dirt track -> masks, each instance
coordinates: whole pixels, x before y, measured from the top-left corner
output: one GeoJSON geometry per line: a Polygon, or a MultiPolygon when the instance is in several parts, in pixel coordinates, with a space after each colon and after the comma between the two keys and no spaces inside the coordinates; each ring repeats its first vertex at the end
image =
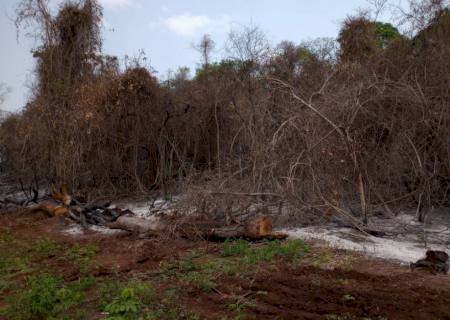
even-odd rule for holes
{"type": "MultiPolygon", "coordinates": [[[[188,314],[194,313],[201,319],[295,319],[450,319],[450,278],[421,272],[411,272],[408,268],[378,260],[370,260],[359,255],[311,244],[311,249],[297,264],[280,258],[247,267],[238,265],[238,272],[214,272],[211,276],[215,284],[213,290],[203,290],[186,281],[178,269],[176,274],[168,272],[170,267],[189,256],[195,256],[192,263],[194,270],[203,270],[200,266],[212,261],[225,262],[221,255],[221,244],[188,241],[168,238],[139,239],[128,236],[116,236],[88,233],[78,238],[62,235],[61,230],[67,227],[68,221],[55,218],[49,219],[39,215],[8,214],[0,217],[0,232],[12,235],[20,248],[27,248],[40,239],[51,239],[62,249],[55,254],[31,259],[31,271],[45,270],[62,276],[68,284],[86,274],[94,275],[99,283],[106,280],[123,281],[133,278],[151,282],[158,297],[162,297],[169,288],[176,289],[176,298],[167,303],[178,310],[176,319],[188,319],[188,314]],[[99,250],[85,269],[67,260],[60,259],[59,255],[74,245],[95,245],[99,250]]],[[[106,317],[96,307],[97,302],[92,288],[87,294],[92,296],[84,306],[86,319],[101,319],[106,317]]],[[[6,297],[13,294],[13,290],[4,290],[0,296],[0,306],[4,306],[6,297]]],[[[2,244],[0,250],[8,250],[7,244],[2,244]]],[[[23,281],[30,273],[17,277],[23,281]]]]}

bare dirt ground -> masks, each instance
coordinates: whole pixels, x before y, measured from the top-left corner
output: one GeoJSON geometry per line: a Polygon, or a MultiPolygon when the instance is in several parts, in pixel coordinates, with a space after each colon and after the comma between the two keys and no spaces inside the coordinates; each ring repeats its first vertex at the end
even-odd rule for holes
{"type": "Polygon", "coordinates": [[[450,280],[448,276],[416,271],[385,261],[367,258],[358,253],[332,249],[317,242],[292,245],[288,243],[272,245],[265,243],[250,244],[242,242],[225,244],[177,239],[168,235],[147,239],[142,239],[122,234],[103,234],[91,232],[75,236],[62,233],[72,222],[59,218],[48,218],[40,214],[20,213],[0,214],[0,307],[7,311],[0,312],[0,319],[113,319],[396,319],[450,319],[450,280]],[[76,302],[60,306],[62,298],[43,310],[29,307],[30,301],[40,300],[34,296],[30,277],[44,273],[62,279],[60,286],[81,288],[76,302]],[[132,281],[148,285],[152,294],[138,296],[137,307],[119,318],[112,318],[111,304],[130,298],[119,292],[132,281]]]}

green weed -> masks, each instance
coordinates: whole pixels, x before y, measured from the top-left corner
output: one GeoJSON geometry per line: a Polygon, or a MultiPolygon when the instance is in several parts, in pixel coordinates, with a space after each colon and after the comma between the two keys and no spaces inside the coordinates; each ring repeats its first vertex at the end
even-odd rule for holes
{"type": "Polygon", "coordinates": [[[281,257],[291,259],[297,259],[304,255],[309,249],[307,245],[300,239],[283,242],[279,241],[266,241],[260,246],[251,246],[250,243],[244,240],[238,240],[231,242],[227,240],[224,244],[222,250],[222,256],[226,257],[235,256],[241,256],[245,264],[254,264],[260,262],[265,262],[270,261],[276,257],[281,257]]]}
{"type": "Polygon", "coordinates": [[[209,292],[215,288],[216,287],[216,283],[208,276],[202,273],[198,272],[191,272],[186,275],[182,277],[182,279],[189,282],[197,288],[200,289],[205,292],[209,292]]]}
{"type": "MultiPolygon", "coordinates": [[[[104,311],[109,313],[108,320],[128,320],[137,319],[141,313],[143,306],[150,303],[153,296],[153,289],[149,284],[137,281],[131,281],[121,289],[119,294],[115,297],[104,307],[104,311]]],[[[108,288],[114,290],[117,288],[110,284],[108,288]]],[[[108,296],[111,292],[110,290],[107,294],[108,296]]]]}
{"type": "Polygon", "coordinates": [[[221,253],[223,257],[227,257],[238,256],[246,254],[250,249],[250,243],[244,240],[240,239],[234,241],[230,241],[228,238],[223,244],[222,249],[222,253],[221,253]]]}
{"type": "Polygon", "coordinates": [[[0,254],[0,275],[4,276],[9,274],[20,273],[24,273],[29,271],[29,262],[28,257],[24,256],[17,256],[14,254],[5,252],[0,254]]]}
{"type": "Polygon", "coordinates": [[[32,246],[31,251],[36,254],[40,256],[47,256],[51,254],[54,254],[60,247],[53,241],[49,239],[40,239],[32,246]]]}
{"type": "Polygon", "coordinates": [[[97,253],[98,252],[98,248],[94,245],[90,244],[82,246],[78,244],[75,244],[68,252],[66,256],[68,258],[82,265],[84,265],[88,263],[97,253]]]}

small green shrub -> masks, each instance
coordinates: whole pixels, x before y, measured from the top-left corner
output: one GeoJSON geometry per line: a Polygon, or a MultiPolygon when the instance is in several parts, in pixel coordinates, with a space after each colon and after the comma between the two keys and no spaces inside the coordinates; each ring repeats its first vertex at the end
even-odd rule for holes
{"type": "Polygon", "coordinates": [[[100,310],[104,310],[109,303],[113,301],[116,297],[120,295],[121,289],[121,285],[117,282],[109,279],[105,281],[101,283],[100,283],[98,291],[99,299],[99,303],[98,307],[100,310]]]}
{"type": "Polygon", "coordinates": [[[127,287],[121,291],[120,296],[115,299],[109,304],[105,307],[105,311],[111,315],[106,319],[111,320],[132,319],[136,318],[140,309],[140,302],[133,288],[129,288],[127,287]]]}
{"type": "Polygon", "coordinates": [[[130,320],[137,319],[141,312],[142,306],[150,303],[151,298],[153,295],[153,291],[150,285],[137,281],[133,281],[128,283],[125,287],[121,289],[120,294],[116,297],[112,299],[112,301],[105,306],[104,311],[109,312],[108,320],[130,320]]]}

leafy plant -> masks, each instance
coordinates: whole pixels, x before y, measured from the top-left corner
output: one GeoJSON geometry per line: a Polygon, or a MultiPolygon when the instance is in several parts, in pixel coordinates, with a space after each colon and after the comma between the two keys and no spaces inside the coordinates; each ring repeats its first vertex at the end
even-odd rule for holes
{"type": "Polygon", "coordinates": [[[123,289],[119,297],[115,299],[109,304],[105,307],[105,311],[111,315],[107,319],[109,320],[134,319],[137,315],[140,308],[140,303],[133,288],[126,287],[128,288],[123,289]]]}
{"type": "Polygon", "coordinates": [[[98,291],[99,299],[99,304],[98,306],[100,310],[104,310],[108,304],[114,300],[119,295],[121,291],[121,287],[120,283],[108,279],[100,284],[99,287],[98,291]]]}
{"type": "Polygon", "coordinates": [[[125,286],[120,292],[120,294],[116,297],[109,303],[105,306],[104,311],[109,312],[108,320],[122,320],[135,319],[139,316],[141,309],[144,304],[149,303],[153,292],[151,288],[148,284],[140,282],[132,281],[125,286]]]}

